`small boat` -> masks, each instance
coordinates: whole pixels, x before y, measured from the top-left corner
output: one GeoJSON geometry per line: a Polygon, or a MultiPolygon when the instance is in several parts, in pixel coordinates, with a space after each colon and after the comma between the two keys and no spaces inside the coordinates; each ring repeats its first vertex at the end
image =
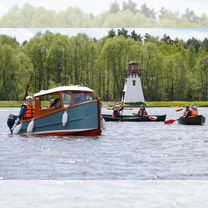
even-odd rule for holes
{"type": "Polygon", "coordinates": [[[166,115],[150,115],[146,117],[146,116],[127,115],[123,115],[118,118],[113,118],[112,115],[106,114],[102,114],[102,116],[106,122],[113,121],[118,121],[135,122],[164,122],[166,118],[166,115]]]}
{"type": "Polygon", "coordinates": [[[177,120],[179,124],[188,125],[203,125],[205,123],[205,119],[206,119],[204,116],[200,115],[196,117],[184,118],[186,117],[182,116],[178,119],[177,120]]]}
{"type": "MultiPolygon", "coordinates": [[[[29,134],[35,136],[63,136],[67,135],[84,136],[99,136],[102,132],[101,127],[102,129],[101,103],[99,98],[92,100],[92,95],[94,91],[87,87],[80,86],[76,85],[70,86],[62,86],[55,88],[47,90],[41,91],[38,93],[34,94],[35,106],[34,105],[35,113],[34,118],[26,120],[22,120],[20,124],[16,126],[13,130],[14,134],[23,134],[21,135],[29,134]],[[49,104],[50,100],[59,99],[59,103],[60,107],[56,108],[51,108],[49,104]]],[[[10,125],[13,119],[15,120],[17,117],[10,115],[8,119],[8,125],[11,131],[12,125],[10,125]]]]}

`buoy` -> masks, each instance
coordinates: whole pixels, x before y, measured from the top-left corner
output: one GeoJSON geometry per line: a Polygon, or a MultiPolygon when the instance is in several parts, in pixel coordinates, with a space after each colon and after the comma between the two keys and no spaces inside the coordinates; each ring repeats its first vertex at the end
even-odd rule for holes
{"type": "Polygon", "coordinates": [[[66,110],[63,114],[62,119],[62,125],[65,126],[67,124],[68,120],[68,115],[66,110]]]}
{"type": "Polygon", "coordinates": [[[27,133],[31,133],[33,131],[34,127],[34,120],[32,118],[32,120],[29,124],[27,128],[27,133]]]}
{"type": "Polygon", "coordinates": [[[103,118],[102,116],[101,118],[101,129],[105,131],[106,129],[106,124],[104,119],[103,118]]]}
{"type": "Polygon", "coordinates": [[[21,123],[15,127],[13,131],[14,136],[15,135],[19,134],[20,131],[22,127],[22,123],[21,123]]]}

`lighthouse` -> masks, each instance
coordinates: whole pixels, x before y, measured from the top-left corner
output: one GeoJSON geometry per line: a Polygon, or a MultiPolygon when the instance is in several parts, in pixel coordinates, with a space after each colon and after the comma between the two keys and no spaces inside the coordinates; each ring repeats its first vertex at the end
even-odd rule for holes
{"type": "Polygon", "coordinates": [[[133,61],[128,64],[128,70],[126,74],[125,75],[125,84],[123,92],[123,100],[121,100],[125,103],[138,103],[140,102],[145,103],[143,91],[141,83],[141,78],[140,80],[141,74],[141,70],[139,70],[138,65],[139,64],[135,61],[133,61]]]}

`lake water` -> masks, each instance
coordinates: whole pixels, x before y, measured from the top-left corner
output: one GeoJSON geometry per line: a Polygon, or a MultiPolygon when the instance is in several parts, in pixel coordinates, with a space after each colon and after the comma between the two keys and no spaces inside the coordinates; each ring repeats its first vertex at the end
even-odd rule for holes
{"type": "MultiPolygon", "coordinates": [[[[129,180],[146,179],[179,179],[208,179],[208,164],[207,160],[208,154],[208,125],[207,120],[204,126],[185,126],[177,124],[166,125],[162,122],[157,123],[151,122],[132,123],[124,122],[110,122],[106,123],[106,130],[102,136],[94,138],[80,137],[47,137],[15,136],[10,135],[6,122],[9,113],[18,114],[19,108],[0,108],[0,179],[57,179],[82,180],[89,179],[98,180],[103,179],[108,180],[131,179],[129,180]]],[[[181,115],[181,112],[176,113],[174,108],[148,108],[149,114],[168,114],[168,119],[175,119],[181,115]]],[[[208,118],[208,112],[207,108],[199,108],[200,113],[208,118]]],[[[131,114],[138,109],[124,111],[124,114],[131,114]]],[[[103,108],[103,113],[110,113],[112,112],[103,108]]]]}

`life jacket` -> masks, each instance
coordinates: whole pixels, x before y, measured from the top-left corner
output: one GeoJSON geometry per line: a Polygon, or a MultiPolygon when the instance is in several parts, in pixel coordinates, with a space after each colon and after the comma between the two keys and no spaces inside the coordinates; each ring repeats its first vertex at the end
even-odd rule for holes
{"type": "Polygon", "coordinates": [[[192,114],[190,110],[184,112],[184,117],[186,117],[186,118],[191,116],[192,114]]]}
{"type": "Polygon", "coordinates": [[[115,109],[113,112],[112,118],[116,118],[120,117],[120,112],[119,111],[115,109]]]}
{"type": "Polygon", "coordinates": [[[31,106],[27,105],[27,110],[23,117],[24,120],[33,118],[35,113],[35,108],[34,110],[31,106]]]}
{"type": "Polygon", "coordinates": [[[191,113],[191,117],[197,117],[198,115],[198,110],[192,110],[191,113]]]}
{"type": "Polygon", "coordinates": [[[139,116],[148,116],[148,114],[146,110],[139,110],[138,115],[139,116]]]}

